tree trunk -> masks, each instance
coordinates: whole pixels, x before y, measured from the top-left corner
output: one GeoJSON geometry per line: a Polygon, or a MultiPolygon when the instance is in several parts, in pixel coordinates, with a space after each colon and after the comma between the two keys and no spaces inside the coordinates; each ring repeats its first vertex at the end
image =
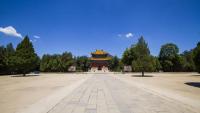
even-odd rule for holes
{"type": "Polygon", "coordinates": [[[26,76],[25,72],[24,74],[23,72],[23,76],[26,76]]]}
{"type": "Polygon", "coordinates": [[[142,77],[144,77],[144,71],[142,71],[142,77]]]}

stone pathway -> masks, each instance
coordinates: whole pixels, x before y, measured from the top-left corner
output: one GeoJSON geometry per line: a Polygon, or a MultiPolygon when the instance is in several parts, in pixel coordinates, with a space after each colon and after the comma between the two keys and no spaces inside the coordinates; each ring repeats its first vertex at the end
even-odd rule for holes
{"type": "Polygon", "coordinates": [[[67,96],[63,99],[47,113],[194,113],[194,112],[186,108],[180,103],[174,100],[167,99],[166,97],[161,97],[153,94],[137,87],[135,87],[114,77],[107,75],[99,74],[95,74],[97,75],[94,75],[76,89],[68,96],[67,96]]]}

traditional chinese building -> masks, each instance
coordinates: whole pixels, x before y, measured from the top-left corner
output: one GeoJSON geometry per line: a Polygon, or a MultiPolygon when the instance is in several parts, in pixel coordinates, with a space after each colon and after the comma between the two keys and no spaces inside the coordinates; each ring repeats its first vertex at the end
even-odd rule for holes
{"type": "Polygon", "coordinates": [[[96,51],[91,53],[91,59],[90,57],[91,64],[90,62],[91,72],[103,71],[101,72],[108,72],[109,70],[108,66],[109,68],[109,61],[111,58],[111,56],[106,52],[102,50],[96,50],[96,51]]]}

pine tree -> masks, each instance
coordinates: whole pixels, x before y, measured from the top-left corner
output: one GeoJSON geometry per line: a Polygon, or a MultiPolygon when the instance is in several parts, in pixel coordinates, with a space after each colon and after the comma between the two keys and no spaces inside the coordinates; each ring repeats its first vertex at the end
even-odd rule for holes
{"type": "Polygon", "coordinates": [[[28,37],[27,35],[23,40],[22,42],[17,45],[15,57],[16,69],[18,73],[22,73],[24,76],[28,73],[32,71],[36,68],[38,62],[38,58],[34,50],[33,46],[28,37]]]}
{"type": "Polygon", "coordinates": [[[150,54],[150,49],[149,51],[148,45],[145,41],[143,37],[144,36],[141,36],[138,41],[139,42],[135,45],[134,49],[136,56],[136,57],[132,62],[132,67],[134,71],[142,72],[142,76],[144,76],[144,72],[148,72],[155,71],[155,67],[153,65],[153,59],[150,54]]]}
{"type": "Polygon", "coordinates": [[[10,44],[7,44],[6,49],[6,56],[5,60],[6,64],[6,70],[5,70],[7,74],[12,74],[15,70],[14,71],[15,67],[15,60],[14,62],[15,58],[14,60],[15,50],[12,44],[13,43],[8,43],[10,44]]]}
{"type": "Polygon", "coordinates": [[[4,46],[0,46],[0,74],[5,74],[6,66],[6,61],[5,63],[6,55],[6,50],[4,46]]]}
{"type": "Polygon", "coordinates": [[[126,49],[124,53],[123,52],[122,61],[124,65],[132,65],[132,67],[133,71],[138,72],[142,72],[142,76],[144,76],[144,72],[149,72],[156,71],[156,69],[155,65],[158,64],[157,61],[156,62],[152,56],[151,57],[150,51],[148,47],[148,45],[144,39],[142,35],[138,40],[138,42],[130,47],[131,48],[126,49]]]}

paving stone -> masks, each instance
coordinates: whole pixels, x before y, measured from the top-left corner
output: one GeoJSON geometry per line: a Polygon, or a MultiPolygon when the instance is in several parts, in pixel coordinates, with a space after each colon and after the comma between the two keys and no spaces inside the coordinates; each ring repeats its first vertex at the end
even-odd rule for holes
{"type": "Polygon", "coordinates": [[[153,94],[144,90],[145,89],[140,89],[121,80],[109,75],[100,74],[96,75],[94,74],[91,78],[86,81],[76,89],[68,96],[66,97],[51,110],[50,109],[49,113],[194,113],[194,112],[190,110],[185,108],[184,105],[183,105],[176,101],[169,100],[153,94]]]}

